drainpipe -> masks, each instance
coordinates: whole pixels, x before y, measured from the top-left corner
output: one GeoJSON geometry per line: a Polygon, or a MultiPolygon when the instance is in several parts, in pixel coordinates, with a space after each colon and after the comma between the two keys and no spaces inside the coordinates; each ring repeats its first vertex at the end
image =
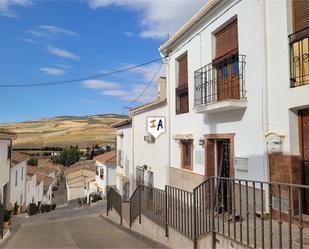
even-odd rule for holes
{"type": "Polygon", "coordinates": [[[167,102],[167,107],[168,105],[167,112],[168,116],[167,118],[167,122],[168,144],[168,164],[166,170],[166,184],[169,185],[169,171],[171,164],[171,92],[173,91],[170,91],[170,66],[169,61],[170,63],[170,57],[166,57],[164,60],[164,64],[166,65],[166,88],[167,94],[166,92],[167,102]]]}
{"type": "MultiPolygon", "coordinates": [[[[265,133],[269,131],[269,102],[268,83],[269,79],[268,74],[268,62],[267,39],[267,27],[266,0],[262,0],[261,2],[262,22],[262,45],[263,55],[262,53],[263,60],[262,58],[263,64],[263,72],[262,76],[263,80],[262,89],[262,121],[263,135],[262,133],[264,144],[264,155],[267,155],[266,156],[263,161],[263,169],[264,177],[266,177],[266,181],[269,180],[269,169],[268,154],[266,146],[265,135],[265,133]]],[[[267,198],[269,191],[268,187],[266,187],[265,192],[265,200],[266,212],[270,213],[269,212],[269,198],[267,198]]]]}

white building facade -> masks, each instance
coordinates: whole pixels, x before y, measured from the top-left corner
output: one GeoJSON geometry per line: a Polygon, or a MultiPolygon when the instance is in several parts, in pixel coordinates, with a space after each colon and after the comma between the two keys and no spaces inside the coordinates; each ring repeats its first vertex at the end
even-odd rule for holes
{"type": "Polygon", "coordinates": [[[140,106],[134,108],[130,110],[129,114],[132,120],[133,132],[132,130],[133,140],[133,170],[130,181],[135,183],[135,187],[140,183],[149,186],[161,189],[164,189],[166,184],[168,183],[167,179],[169,166],[169,131],[167,127],[168,121],[168,105],[166,95],[166,79],[161,77],[158,81],[158,97],[156,101],[140,106]],[[162,134],[155,138],[148,130],[152,125],[156,132],[158,129],[162,129],[162,134]],[[158,126],[161,121],[162,128],[158,126]]]}
{"type": "Polygon", "coordinates": [[[105,197],[107,196],[107,192],[109,187],[116,187],[116,183],[117,161],[116,151],[109,151],[111,152],[106,152],[102,154],[95,157],[94,157],[96,169],[96,174],[95,179],[97,188],[97,192],[102,192],[103,196],[105,197]]]}
{"type": "MultiPolygon", "coordinates": [[[[244,179],[304,184],[309,185],[309,102],[309,1],[274,1],[240,0],[227,1],[211,0],[160,48],[161,54],[165,57],[168,87],[170,138],[170,161],[169,184],[189,191],[210,176],[234,177],[244,179]]],[[[309,213],[309,205],[305,205],[306,212],[309,213]]]]}
{"type": "Polygon", "coordinates": [[[16,133],[11,132],[3,129],[0,129],[0,202],[6,205],[8,204],[10,199],[10,195],[9,191],[10,185],[9,180],[10,182],[10,172],[11,156],[12,144],[12,140],[16,138],[16,133]]]}
{"type": "Polygon", "coordinates": [[[35,202],[36,190],[36,175],[32,175],[27,173],[26,178],[26,207],[27,205],[27,208],[30,203],[33,203],[38,204],[35,202]]]}
{"type": "Polygon", "coordinates": [[[21,212],[22,211],[26,210],[26,185],[27,177],[26,179],[27,171],[27,161],[29,157],[29,156],[24,154],[13,151],[12,154],[11,172],[10,193],[10,202],[14,207],[15,203],[19,206],[21,212]]]}
{"type": "Polygon", "coordinates": [[[133,184],[131,184],[130,179],[133,179],[134,175],[133,168],[133,138],[132,119],[127,119],[123,121],[116,124],[112,125],[113,128],[117,128],[117,156],[116,179],[116,187],[120,194],[123,196],[124,200],[128,201],[131,193],[135,190],[133,184]]]}

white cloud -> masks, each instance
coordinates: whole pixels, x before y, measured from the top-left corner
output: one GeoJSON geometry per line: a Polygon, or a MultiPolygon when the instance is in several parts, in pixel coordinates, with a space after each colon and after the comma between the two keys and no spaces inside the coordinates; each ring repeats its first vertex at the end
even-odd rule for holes
{"type": "Polygon", "coordinates": [[[56,26],[50,25],[39,25],[31,29],[24,31],[29,34],[33,37],[39,38],[43,38],[50,39],[55,38],[61,35],[72,36],[78,36],[78,34],[73,31],[66,29],[61,28],[56,26]]]}
{"type": "Polygon", "coordinates": [[[86,81],[82,82],[82,86],[86,88],[100,90],[111,90],[118,89],[120,86],[120,84],[112,82],[100,80],[92,79],[94,80],[84,80],[86,81]]]}
{"type": "MultiPolygon", "coordinates": [[[[134,85],[128,90],[123,90],[119,89],[113,90],[106,90],[101,92],[102,95],[107,96],[119,97],[121,100],[128,101],[134,101],[144,90],[146,86],[147,85],[134,85]]],[[[139,103],[144,103],[154,101],[156,97],[157,89],[158,88],[153,87],[149,87],[145,92],[138,100],[139,103]]]]}
{"type": "Polygon", "coordinates": [[[63,58],[68,59],[79,60],[80,58],[80,57],[66,50],[51,46],[47,46],[47,49],[50,54],[63,58]]]}
{"type": "Polygon", "coordinates": [[[57,68],[43,67],[42,67],[41,69],[40,67],[40,71],[47,75],[57,76],[62,75],[66,72],[62,69],[57,68]]]}
{"type": "Polygon", "coordinates": [[[88,0],[89,6],[94,9],[111,6],[111,5],[125,8],[129,8],[140,13],[140,25],[142,26],[142,30],[139,35],[144,38],[167,38],[168,34],[172,35],[201,8],[205,3],[206,5],[207,0],[136,0],[88,0]]]}
{"type": "Polygon", "coordinates": [[[70,30],[61,28],[55,26],[49,25],[40,25],[37,27],[46,33],[46,34],[55,35],[62,34],[72,36],[77,36],[77,33],[74,32],[70,30]]]}
{"type": "Polygon", "coordinates": [[[13,8],[18,6],[23,7],[25,7],[33,4],[33,1],[29,0],[0,0],[0,15],[10,17],[18,17],[18,15],[16,11],[13,8]]]}

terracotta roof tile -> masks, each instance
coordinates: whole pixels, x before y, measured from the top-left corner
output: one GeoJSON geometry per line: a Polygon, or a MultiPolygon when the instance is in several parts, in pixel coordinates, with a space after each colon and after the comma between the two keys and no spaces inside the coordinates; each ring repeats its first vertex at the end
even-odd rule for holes
{"type": "Polygon", "coordinates": [[[27,155],[19,152],[13,151],[12,152],[12,165],[10,166],[15,166],[15,165],[20,163],[24,161],[29,159],[30,157],[27,155]]]}
{"type": "Polygon", "coordinates": [[[115,150],[113,151],[107,152],[102,154],[95,157],[94,156],[94,160],[98,161],[102,163],[116,163],[117,161],[116,151],[115,150]]]}
{"type": "Polygon", "coordinates": [[[65,169],[64,174],[66,176],[70,174],[71,173],[81,170],[85,169],[88,170],[96,172],[95,171],[95,161],[91,160],[86,160],[88,161],[80,161],[76,163],[69,167],[70,168],[65,169]]]}

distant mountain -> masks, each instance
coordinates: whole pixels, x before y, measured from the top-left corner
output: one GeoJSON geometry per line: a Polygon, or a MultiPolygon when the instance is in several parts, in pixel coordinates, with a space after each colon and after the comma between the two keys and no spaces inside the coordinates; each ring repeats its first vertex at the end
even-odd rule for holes
{"type": "Polygon", "coordinates": [[[111,125],[126,118],[121,115],[109,113],[110,114],[104,114],[81,116],[60,116],[52,118],[48,118],[37,120],[27,121],[16,123],[6,124],[0,125],[0,128],[5,128],[18,133],[17,138],[13,143],[15,148],[39,148],[47,146],[54,146],[65,147],[71,145],[79,145],[80,148],[85,148],[96,144],[103,145],[115,143],[116,135],[115,137],[116,131],[111,125]]]}

